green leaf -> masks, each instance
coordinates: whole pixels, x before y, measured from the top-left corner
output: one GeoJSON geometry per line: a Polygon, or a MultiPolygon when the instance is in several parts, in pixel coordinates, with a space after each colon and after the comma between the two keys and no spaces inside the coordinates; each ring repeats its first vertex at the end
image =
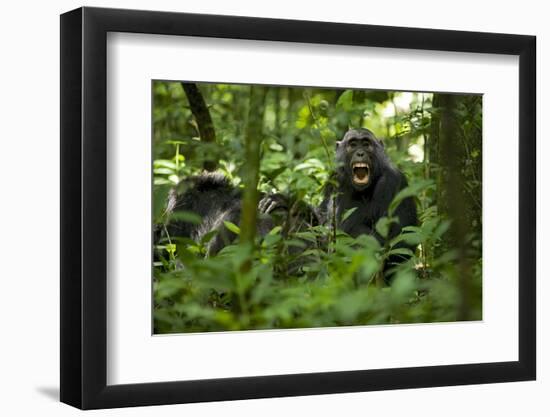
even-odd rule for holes
{"type": "Polygon", "coordinates": [[[279,234],[282,229],[282,227],[280,226],[276,226],[267,234],[272,235],[274,235],[279,234]]]}
{"type": "Polygon", "coordinates": [[[294,167],[294,170],[297,171],[309,169],[323,170],[325,167],[323,163],[318,159],[314,158],[310,158],[294,167]]]}
{"type": "Polygon", "coordinates": [[[200,242],[202,245],[206,245],[213,237],[217,235],[218,231],[219,230],[211,230],[211,231],[207,233],[202,237],[200,242]]]}
{"type": "Polygon", "coordinates": [[[174,170],[170,168],[160,167],[162,168],[155,168],[154,170],[154,174],[165,175],[170,175],[174,174],[174,170]]]}
{"type": "Polygon", "coordinates": [[[168,195],[170,191],[171,185],[165,184],[167,185],[157,185],[154,187],[153,198],[153,216],[155,223],[162,223],[162,219],[161,219],[165,212],[168,195]]]}
{"type": "Polygon", "coordinates": [[[278,243],[282,238],[282,236],[278,234],[272,234],[268,233],[264,238],[263,241],[265,246],[267,247],[271,247],[278,243]]]}
{"type": "Polygon", "coordinates": [[[353,214],[357,209],[357,207],[353,207],[345,211],[343,215],[342,214],[342,219],[341,221],[343,222],[353,214]]]}
{"type": "Polygon", "coordinates": [[[202,218],[197,214],[193,212],[188,211],[178,210],[179,211],[174,211],[170,216],[171,219],[187,223],[196,224],[201,224],[202,220],[202,218]]]}
{"type": "Polygon", "coordinates": [[[396,218],[394,217],[384,217],[380,218],[375,227],[377,232],[384,238],[388,237],[390,226],[395,222],[396,218]]]}
{"type": "Polygon", "coordinates": [[[447,220],[443,221],[437,226],[437,227],[434,232],[434,238],[436,238],[436,239],[440,237],[449,229],[451,222],[447,220]]]}
{"type": "Polygon", "coordinates": [[[362,248],[370,250],[373,254],[374,253],[381,249],[379,241],[372,235],[363,234],[355,238],[355,242],[359,244],[362,248]]]}
{"type": "Polygon", "coordinates": [[[154,165],[153,163],[155,169],[163,167],[163,168],[167,168],[172,170],[172,171],[176,169],[177,167],[176,163],[174,161],[168,160],[164,160],[158,159],[154,161],[154,165]]]}
{"type": "Polygon", "coordinates": [[[224,224],[227,229],[232,232],[238,235],[240,234],[240,228],[236,225],[233,223],[229,221],[224,221],[224,224]]]}
{"type": "Polygon", "coordinates": [[[413,256],[414,255],[412,251],[410,249],[406,248],[397,248],[390,250],[387,254],[388,256],[395,255],[413,256]]]}
{"type": "Polygon", "coordinates": [[[408,244],[411,245],[417,245],[425,240],[424,235],[420,233],[414,232],[410,232],[406,233],[402,233],[390,241],[390,247],[392,247],[399,243],[403,241],[408,244]]]}
{"type": "Polygon", "coordinates": [[[285,240],[286,245],[289,247],[305,248],[307,246],[306,243],[301,240],[295,239],[288,239],[290,240],[285,240]]]}
{"type": "Polygon", "coordinates": [[[398,192],[391,203],[388,209],[388,214],[391,216],[399,205],[403,200],[410,197],[414,197],[418,195],[422,192],[435,187],[433,180],[419,180],[398,192]]]}
{"type": "Polygon", "coordinates": [[[299,238],[303,239],[307,241],[314,242],[314,244],[317,240],[317,236],[314,233],[310,232],[297,232],[299,233],[295,233],[295,236],[299,238]]]}
{"type": "Polygon", "coordinates": [[[340,95],[336,104],[336,109],[340,108],[346,111],[351,111],[353,108],[353,90],[346,90],[345,92],[340,95]]]}
{"type": "Polygon", "coordinates": [[[392,295],[395,297],[395,301],[399,301],[409,297],[413,292],[416,289],[415,278],[413,274],[409,272],[403,272],[397,274],[392,284],[391,291],[392,295]]]}
{"type": "Polygon", "coordinates": [[[269,145],[269,149],[275,151],[280,152],[284,150],[283,146],[278,143],[273,143],[269,145]]]}

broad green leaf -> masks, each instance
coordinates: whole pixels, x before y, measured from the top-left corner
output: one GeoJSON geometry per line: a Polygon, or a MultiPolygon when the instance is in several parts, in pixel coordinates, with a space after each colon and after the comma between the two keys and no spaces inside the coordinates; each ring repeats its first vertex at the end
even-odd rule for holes
{"type": "Polygon", "coordinates": [[[417,196],[422,192],[428,189],[435,187],[434,180],[418,180],[407,187],[398,192],[391,203],[388,209],[389,215],[393,215],[395,210],[404,199],[417,196]]]}
{"type": "Polygon", "coordinates": [[[175,162],[171,160],[162,160],[158,159],[154,161],[154,165],[153,163],[155,169],[158,168],[162,167],[172,169],[170,170],[175,170],[177,166],[175,162]]]}
{"type": "Polygon", "coordinates": [[[167,198],[171,188],[171,185],[168,185],[158,185],[154,187],[153,194],[153,216],[155,223],[163,223],[162,218],[164,214],[166,207],[167,198]]]}
{"type": "Polygon", "coordinates": [[[407,233],[402,233],[394,238],[390,241],[390,247],[392,247],[399,243],[403,241],[410,245],[417,245],[425,240],[424,235],[420,233],[414,232],[409,232],[407,233]]]}
{"type": "Polygon", "coordinates": [[[336,108],[340,108],[346,111],[351,111],[353,107],[353,90],[346,90],[345,92],[340,95],[336,104],[336,108]]]}
{"type": "Polygon", "coordinates": [[[375,227],[377,232],[384,238],[388,237],[390,226],[395,222],[396,218],[392,217],[384,217],[380,218],[375,227]]]}

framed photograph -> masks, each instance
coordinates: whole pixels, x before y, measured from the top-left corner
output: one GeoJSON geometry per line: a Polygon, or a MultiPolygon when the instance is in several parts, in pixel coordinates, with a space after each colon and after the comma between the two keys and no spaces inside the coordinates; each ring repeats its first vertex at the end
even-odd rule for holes
{"type": "Polygon", "coordinates": [[[84,7],[61,15],[61,402],[86,409],[532,380],[536,377],[536,347],[535,37],[530,36],[84,7]]]}

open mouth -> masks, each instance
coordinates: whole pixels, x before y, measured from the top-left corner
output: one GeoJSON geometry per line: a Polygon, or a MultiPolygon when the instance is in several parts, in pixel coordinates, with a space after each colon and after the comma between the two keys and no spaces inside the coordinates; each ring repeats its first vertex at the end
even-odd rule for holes
{"type": "Polygon", "coordinates": [[[353,182],[358,185],[366,185],[369,181],[369,175],[370,171],[369,167],[367,163],[360,162],[352,163],[353,182]]]}

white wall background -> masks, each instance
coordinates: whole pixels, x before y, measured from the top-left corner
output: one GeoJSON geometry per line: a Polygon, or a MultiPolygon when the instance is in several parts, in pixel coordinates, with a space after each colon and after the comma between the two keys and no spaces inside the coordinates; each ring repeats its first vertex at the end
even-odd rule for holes
{"type": "MultiPolygon", "coordinates": [[[[59,272],[59,14],[82,5],[78,1],[63,0],[58,2],[14,1],[3,4],[0,20],[0,147],[0,186],[2,198],[0,221],[1,240],[0,287],[0,411],[2,415],[76,415],[78,411],[58,402],[59,272]]],[[[541,166],[550,148],[541,138],[550,131],[542,118],[549,106],[550,83],[540,75],[550,69],[550,32],[543,2],[532,0],[517,2],[483,2],[466,0],[444,4],[440,1],[426,1],[356,2],[345,0],[327,3],[284,0],[265,2],[250,0],[204,0],[193,2],[170,0],[144,0],[102,1],[89,0],[85,5],[221,14],[348,22],[387,25],[533,34],[538,36],[538,209],[539,213],[538,238],[538,381],[534,382],[319,396],[99,411],[94,415],[162,416],[187,414],[195,416],[318,415],[400,415],[415,416],[514,415],[545,416],[550,414],[550,362],[547,357],[550,343],[550,302],[544,302],[550,295],[550,286],[545,277],[550,271],[545,255],[550,248],[550,221],[540,214],[550,210],[550,193],[544,185],[550,178],[550,165],[541,166]]]]}

